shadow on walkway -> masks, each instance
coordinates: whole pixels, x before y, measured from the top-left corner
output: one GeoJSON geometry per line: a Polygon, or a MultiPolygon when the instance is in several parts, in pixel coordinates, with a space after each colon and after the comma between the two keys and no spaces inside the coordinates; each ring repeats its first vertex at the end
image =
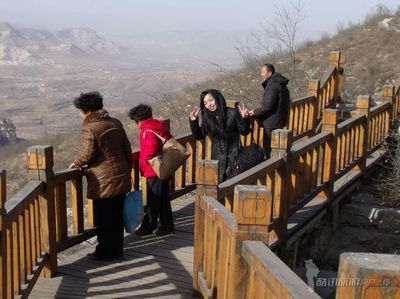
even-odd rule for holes
{"type": "Polygon", "coordinates": [[[65,259],[60,265],[58,275],[51,279],[39,279],[30,297],[44,298],[49,297],[54,298],[82,298],[86,297],[105,298],[192,298],[193,245],[194,213],[194,197],[174,205],[175,235],[160,237],[153,236],[139,237],[133,234],[125,236],[125,249],[123,258],[112,262],[96,260],[85,255],[94,250],[94,246],[65,259]]]}

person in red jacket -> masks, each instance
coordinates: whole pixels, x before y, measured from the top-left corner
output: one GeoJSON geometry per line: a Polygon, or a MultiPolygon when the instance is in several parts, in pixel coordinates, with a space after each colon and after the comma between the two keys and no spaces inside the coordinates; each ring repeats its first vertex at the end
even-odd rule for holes
{"type": "Polygon", "coordinates": [[[158,134],[167,140],[171,138],[172,136],[165,122],[158,120],[152,118],[152,108],[148,105],[140,104],[129,110],[129,117],[139,125],[140,129],[139,135],[140,147],[139,164],[142,175],[147,178],[147,205],[144,211],[144,218],[139,229],[135,230],[135,234],[140,236],[149,235],[153,233],[157,235],[167,235],[174,232],[172,213],[169,194],[169,180],[160,180],[150,164],[146,161],[156,156],[161,151],[163,146],[162,142],[156,134],[158,134]],[[158,217],[160,220],[160,227],[157,229],[158,217]]]}

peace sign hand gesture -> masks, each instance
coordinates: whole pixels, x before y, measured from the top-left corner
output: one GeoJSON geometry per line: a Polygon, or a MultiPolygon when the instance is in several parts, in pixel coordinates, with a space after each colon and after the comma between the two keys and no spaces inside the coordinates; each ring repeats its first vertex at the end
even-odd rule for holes
{"type": "Polygon", "coordinates": [[[249,111],[247,107],[246,108],[243,102],[242,107],[239,105],[238,106],[239,112],[243,118],[248,118],[249,116],[249,111]]]}
{"type": "Polygon", "coordinates": [[[192,110],[191,110],[189,115],[190,119],[190,120],[194,121],[194,120],[198,119],[199,111],[200,113],[200,108],[198,106],[194,106],[192,110]]]}

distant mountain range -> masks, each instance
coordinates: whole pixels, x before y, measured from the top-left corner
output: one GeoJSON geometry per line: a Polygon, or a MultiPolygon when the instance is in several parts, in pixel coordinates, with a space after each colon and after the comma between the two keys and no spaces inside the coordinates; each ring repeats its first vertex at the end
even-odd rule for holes
{"type": "Polygon", "coordinates": [[[62,59],[79,59],[86,58],[90,56],[112,56],[120,54],[123,50],[121,47],[98,36],[94,30],[89,28],[74,28],[53,32],[28,28],[29,29],[17,29],[9,24],[0,22],[0,64],[15,65],[24,65],[53,64],[57,63],[62,59]]]}

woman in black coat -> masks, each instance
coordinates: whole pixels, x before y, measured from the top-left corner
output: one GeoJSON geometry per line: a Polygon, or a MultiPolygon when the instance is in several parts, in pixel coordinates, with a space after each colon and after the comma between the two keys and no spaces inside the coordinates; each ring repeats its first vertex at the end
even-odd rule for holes
{"type": "Polygon", "coordinates": [[[201,92],[200,99],[200,108],[195,106],[190,113],[190,125],[192,133],[197,140],[202,139],[208,134],[212,137],[213,141],[211,159],[219,161],[219,182],[223,182],[230,177],[233,166],[236,161],[238,152],[240,145],[240,135],[246,135],[250,132],[249,119],[248,120],[249,113],[247,108],[238,106],[239,109],[227,108],[225,99],[220,91],[212,89],[201,92]],[[202,122],[201,126],[199,125],[198,116],[201,110],[202,122]]]}

